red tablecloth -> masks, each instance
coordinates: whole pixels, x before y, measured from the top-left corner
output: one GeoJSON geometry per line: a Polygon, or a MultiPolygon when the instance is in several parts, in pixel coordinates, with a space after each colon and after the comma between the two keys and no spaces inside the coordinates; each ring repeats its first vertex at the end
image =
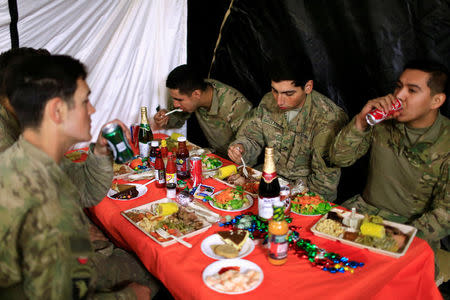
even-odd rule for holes
{"type": "MultiPolygon", "coordinates": [[[[154,183],[148,186],[148,192],[140,198],[129,201],[120,201],[106,198],[98,205],[90,209],[92,215],[119,246],[135,252],[149,271],[160,279],[176,299],[245,299],[416,299],[442,299],[434,281],[434,255],[427,243],[421,239],[415,238],[405,256],[398,259],[360,249],[314,236],[309,229],[320,218],[294,215],[293,224],[301,226],[300,236],[329,251],[338,253],[353,260],[366,263],[363,268],[357,268],[354,274],[348,272],[332,274],[312,266],[307,260],[296,257],[290,253],[287,263],[282,266],[274,266],[267,262],[265,250],[259,245],[244,259],[252,261],[261,267],[264,273],[264,280],[259,287],[248,293],[232,296],[218,293],[210,289],[202,281],[202,271],[215,260],[203,254],[200,248],[201,241],[222,228],[216,224],[207,231],[186,240],[194,246],[190,249],[180,244],[163,247],[152,240],[120,215],[121,211],[142,205],[165,197],[166,189],[157,189],[154,183]]],[[[206,179],[203,184],[215,186],[217,191],[226,187],[223,184],[213,179],[206,179]]],[[[257,213],[257,200],[249,210],[253,213],[257,213]]],[[[224,211],[214,210],[224,216],[224,211]]],[[[239,214],[233,212],[232,216],[239,214]]]]}

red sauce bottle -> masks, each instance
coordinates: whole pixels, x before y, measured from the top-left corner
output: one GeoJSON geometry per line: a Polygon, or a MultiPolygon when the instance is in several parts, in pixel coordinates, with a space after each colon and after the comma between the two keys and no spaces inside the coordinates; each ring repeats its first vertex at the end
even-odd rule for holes
{"type": "Polygon", "coordinates": [[[175,188],[176,187],[177,179],[177,171],[174,154],[171,153],[173,152],[169,152],[168,155],[168,159],[166,169],[166,185],[169,186],[169,184],[173,184],[175,188]]]}
{"type": "Polygon", "coordinates": [[[166,185],[166,179],[165,168],[160,149],[159,148],[156,150],[155,169],[155,178],[156,186],[159,188],[164,188],[166,185]]]}
{"type": "Polygon", "coordinates": [[[187,179],[190,177],[189,166],[189,152],[186,146],[186,137],[182,136],[178,138],[178,149],[176,154],[177,172],[177,178],[180,179],[187,179]]]}
{"type": "Polygon", "coordinates": [[[151,141],[151,147],[149,153],[148,160],[149,166],[154,167],[155,167],[155,163],[156,159],[157,149],[159,145],[158,141],[151,141]]]}
{"type": "Polygon", "coordinates": [[[161,148],[160,146],[161,151],[161,155],[165,165],[167,162],[168,150],[167,146],[167,142],[164,138],[162,141],[161,139],[161,148]]]}

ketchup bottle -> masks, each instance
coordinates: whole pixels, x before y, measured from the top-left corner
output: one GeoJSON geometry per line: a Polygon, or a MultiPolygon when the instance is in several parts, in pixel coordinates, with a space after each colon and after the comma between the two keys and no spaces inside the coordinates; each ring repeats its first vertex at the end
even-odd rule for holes
{"type": "Polygon", "coordinates": [[[166,182],[167,194],[167,198],[172,199],[176,198],[177,177],[177,172],[175,160],[175,155],[170,152],[168,154],[168,159],[166,169],[166,182]]]}
{"type": "Polygon", "coordinates": [[[189,166],[189,152],[186,146],[186,137],[182,136],[178,138],[178,149],[176,154],[177,166],[177,178],[180,179],[187,179],[190,177],[189,166]]]}
{"type": "Polygon", "coordinates": [[[160,149],[157,149],[156,151],[155,168],[155,173],[156,185],[158,188],[162,188],[166,186],[166,179],[165,168],[164,163],[161,156],[161,152],[160,149]]]}

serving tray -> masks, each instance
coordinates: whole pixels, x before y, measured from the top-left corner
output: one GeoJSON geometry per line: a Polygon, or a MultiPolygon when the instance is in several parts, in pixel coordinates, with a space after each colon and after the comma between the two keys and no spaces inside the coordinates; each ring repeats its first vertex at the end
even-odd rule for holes
{"type": "MultiPolygon", "coordinates": [[[[125,213],[132,212],[143,212],[147,211],[153,213],[151,208],[154,204],[163,203],[167,203],[171,202],[176,203],[179,207],[178,203],[167,198],[165,198],[155,201],[123,211],[122,210],[121,215],[137,228],[157,243],[164,247],[177,243],[173,238],[167,241],[160,241],[148,232],[142,228],[135,222],[128,217],[125,213]]],[[[204,226],[197,230],[184,235],[178,236],[180,238],[186,238],[194,236],[208,230],[211,226],[211,223],[207,222],[204,218],[196,214],[197,218],[202,221],[204,226]]]]}
{"type": "MultiPolygon", "coordinates": [[[[312,226],[311,231],[317,236],[331,240],[336,241],[359,248],[364,249],[368,249],[369,251],[385,255],[396,258],[403,256],[407,251],[413,240],[418,230],[415,227],[407,225],[384,220],[382,225],[387,225],[397,229],[404,234],[407,235],[408,239],[405,244],[401,252],[393,252],[358,243],[348,240],[342,238],[342,234],[338,237],[334,236],[321,232],[316,229],[317,224],[322,220],[327,219],[328,213],[321,218],[312,226]]],[[[351,212],[336,208],[333,208],[329,211],[333,211],[337,213],[341,216],[345,218],[350,216],[351,212]]],[[[361,214],[354,214],[357,218],[362,220],[365,217],[361,214]]]]}

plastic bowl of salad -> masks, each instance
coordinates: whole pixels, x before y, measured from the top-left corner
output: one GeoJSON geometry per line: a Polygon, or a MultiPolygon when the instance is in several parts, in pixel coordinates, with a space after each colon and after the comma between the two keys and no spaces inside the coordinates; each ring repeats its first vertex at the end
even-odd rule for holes
{"type": "Polygon", "coordinates": [[[224,211],[233,212],[241,211],[245,210],[249,208],[253,205],[253,199],[250,195],[246,194],[241,186],[237,186],[234,188],[226,188],[212,195],[212,197],[205,197],[205,199],[209,200],[209,204],[214,208],[224,211]]]}
{"type": "Polygon", "coordinates": [[[201,157],[202,163],[202,167],[203,171],[211,171],[218,170],[223,164],[221,160],[217,158],[213,157],[210,157],[206,155],[202,155],[201,157]]]}
{"type": "Polygon", "coordinates": [[[320,196],[313,192],[306,192],[308,193],[292,195],[291,200],[291,211],[298,215],[315,216],[323,215],[329,212],[332,207],[336,206],[327,201],[320,196]]]}

